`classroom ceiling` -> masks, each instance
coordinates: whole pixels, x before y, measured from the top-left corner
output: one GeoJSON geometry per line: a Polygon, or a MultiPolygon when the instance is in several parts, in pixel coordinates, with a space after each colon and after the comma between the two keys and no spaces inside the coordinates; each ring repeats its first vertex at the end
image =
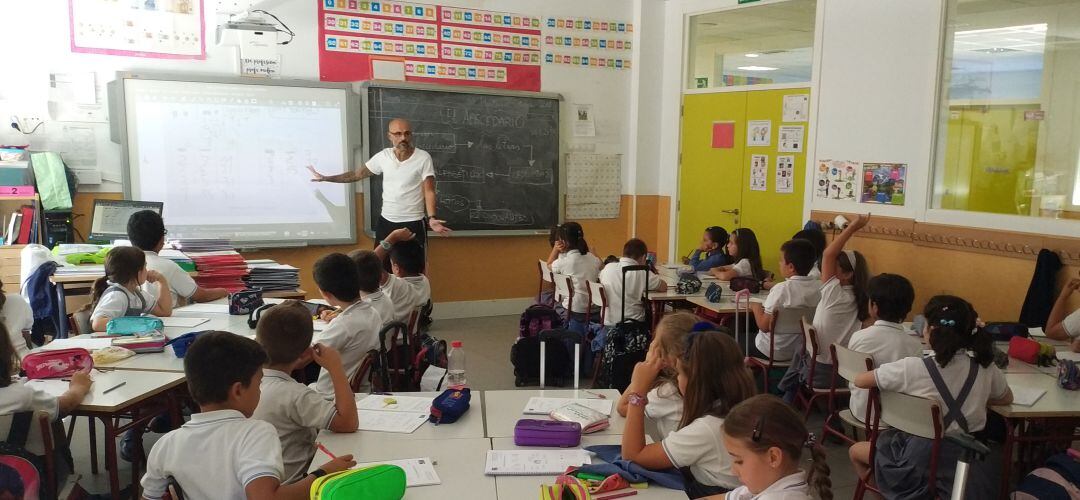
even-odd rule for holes
{"type": "Polygon", "coordinates": [[[706,51],[722,62],[725,74],[772,78],[782,82],[794,77],[796,81],[809,80],[815,20],[816,0],[792,0],[787,2],[745,7],[691,16],[691,43],[695,50],[706,51]],[[737,67],[758,66],[779,68],[773,71],[742,71],[737,67]]]}

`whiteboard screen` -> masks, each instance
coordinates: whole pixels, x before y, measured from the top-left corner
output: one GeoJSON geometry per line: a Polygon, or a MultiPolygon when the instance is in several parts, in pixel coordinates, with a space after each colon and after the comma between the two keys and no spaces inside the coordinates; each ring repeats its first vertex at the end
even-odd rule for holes
{"type": "Polygon", "coordinates": [[[246,244],[264,246],[327,243],[355,241],[354,192],[351,184],[313,183],[305,166],[312,165],[325,175],[345,172],[350,154],[347,121],[348,89],[338,88],[139,79],[125,79],[123,89],[126,124],[127,188],[129,199],[162,202],[169,238],[226,238],[242,248],[246,244]]]}

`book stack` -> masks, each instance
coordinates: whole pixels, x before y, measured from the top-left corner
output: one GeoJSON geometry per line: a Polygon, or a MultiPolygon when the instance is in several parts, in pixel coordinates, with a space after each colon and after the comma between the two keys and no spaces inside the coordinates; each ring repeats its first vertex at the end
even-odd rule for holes
{"type": "Polygon", "coordinates": [[[169,241],[171,247],[184,253],[202,252],[234,251],[234,248],[227,239],[178,239],[169,241]]]}
{"type": "Polygon", "coordinates": [[[299,270],[292,266],[281,264],[269,259],[261,260],[247,260],[249,275],[242,280],[250,288],[260,288],[264,291],[291,291],[299,288],[300,280],[299,270]]]}
{"type": "Polygon", "coordinates": [[[193,272],[196,270],[194,262],[182,252],[168,248],[164,248],[159,253],[160,256],[169,260],[177,264],[182,269],[187,272],[193,272]]]}
{"type": "Polygon", "coordinates": [[[13,212],[7,217],[3,226],[3,244],[7,245],[22,244],[26,244],[36,240],[38,230],[37,217],[35,217],[35,211],[34,206],[28,205],[24,205],[18,210],[13,212]]]}
{"type": "Polygon", "coordinates": [[[223,288],[231,292],[242,290],[246,288],[243,278],[248,275],[248,269],[245,260],[234,249],[225,250],[192,252],[185,250],[185,255],[192,260],[198,273],[194,279],[199,286],[206,288],[223,288]]]}

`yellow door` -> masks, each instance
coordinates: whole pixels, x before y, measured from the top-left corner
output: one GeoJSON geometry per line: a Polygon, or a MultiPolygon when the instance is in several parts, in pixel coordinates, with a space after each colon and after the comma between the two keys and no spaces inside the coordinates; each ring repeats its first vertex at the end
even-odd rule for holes
{"type": "Polygon", "coordinates": [[[685,256],[698,246],[704,228],[718,224],[729,231],[738,227],[747,227],[755,232],[761,245],[763,265],[767,270],[778,272],[779,246],[802,227],[803,192],[806,173],[805,141],[808,137],[807,121],[783,123],[783,96],[794,94],[809,94],[809,89],[785,89],[781,90],[750,91],[684,95],[683,103],[681,157],[678,218],[678,256],[685,256]],[[803,141],[798,152],[778,152],[780,126],[803,126],[803,141]],[[747,122],[752,120],[770,120],[771,126],[769,146],[747,146],[747,122]],[[794,157],[794,176],[790,193],[777,193],[777,155],[794,157]],[[766,191],[750,190],[752,155],[767,155],[766,191]],[[734,138],[732,148],[712,148],[714,123],[734,122],[734,138]]]}
{"type": "Polygon", "coordinates": [[[746,94],[742,92],[684,95],[683,103],[680,180],[678,204],[678,230],[677,257],[685,256],[698,247],[704,229],[710,226],[719,225],[730,231],[739,224],[736,211],[741,207],[745,137],[746,94]],[[713,148],[713,126],[731,121],[734,126],[732,148],[713,148]]]}

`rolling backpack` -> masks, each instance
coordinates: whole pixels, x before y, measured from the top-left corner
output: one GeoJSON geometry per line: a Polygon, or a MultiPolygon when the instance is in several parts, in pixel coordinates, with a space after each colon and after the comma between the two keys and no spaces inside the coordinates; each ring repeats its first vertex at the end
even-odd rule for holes
{"type": "MultiPolygon", "coordinates": [[[[614,388],[624,393],[630,382],[632,373],[636,363],[644,361],[651,341],[649,316],[647,312],[645,321],[626,318],[625,312],[626,304],[626,277],[629,272],[649,272],[649,267],[645,265],[631,265],[622,268],[622,320],[611,328],[606,337],[602,352],[601,364],[599,372],[600,380],[594,381],[594,387],[605,388],[614,388]]],[[[646,277],[643,296],[647,299],[648,289],[646,277]]]]}
{"type": "Polygon", "coordinates": [[[514,368],[515,386],[519,387],[543,383],[562,387],[572,376],[572,348],[568,349],[562,339],[572,339],[575,335],[578,342],[582,342],[580,333],[559,329],[545,331],[537,335],[519,338],[512,346],[510,356],[514,368]],[[544,378],[541,377],[541,343],[543,339],[545,347],[544,360],[544,378]]]}
{"type": "Polygon", "coordinates": [[[563,327],[562,317],[557,313],[553,307],[545,304],[535,304],[530,306],[522,313],[519,323],[519,338],[535,337],[541,332],[546,330],[559,329],[563,327]]]}
{"type": "Polygon", "coordinates": [[[448,356],[447,341],[436,338],[427,333],[421,333],[416,340],[415,353],[413,361],[413,368],[414,386],[419,388],[422,377],[430,366],[434,366],[445,369],[448,367],[448,356]]]}

